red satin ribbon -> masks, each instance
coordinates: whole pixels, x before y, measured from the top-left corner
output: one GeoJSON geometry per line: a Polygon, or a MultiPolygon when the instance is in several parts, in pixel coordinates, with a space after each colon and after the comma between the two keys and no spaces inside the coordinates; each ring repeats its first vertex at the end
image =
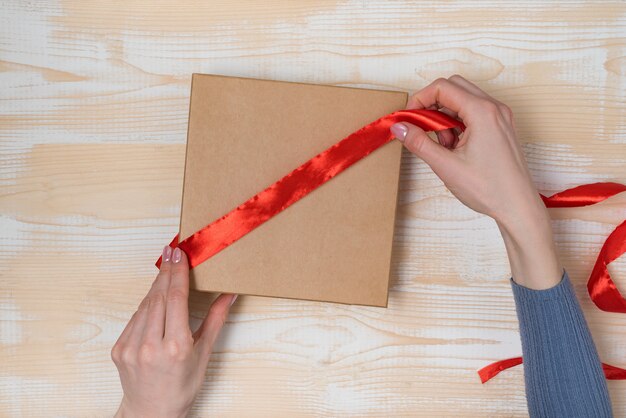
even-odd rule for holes
{"type": "MultiPolygon", "coordinates": [[[[486,382],[497,375],[502,371],[515,366],[522,364],[522,357],[516,357],[499,361],[491,364],[479,370],[478,373],[482,383],[486,382]]],[[[606,379],[611,380],[626,380],[626,370],[621,368],[604,363],[602,363],[602,367],[606,379]]]]}
{"type": "Polygon", "coordinates": [[[599,309],[609,312],[626,313],[626,300],[620,293],[615,284],[612,280],[608,271],[607,265],[626,252],[626,219],[611,233],[603,245],[601,249],[587,284],[589,295],[599,309]]]}
{"type": "Polygon", "coordinates": [[[540,195],[546,207],[551,208],[574,207],[579,207],[592,205],[603,201],[619,193],[626,191],[626,185],[612,182],[600,183],[587,184],[568,189],[562,192],[556,193],[548,197],[540,195]]]}
{"type": "MultiPolygon", "coordinates": [[[[203,262],[302,198],[355,163],[395,138],[389,130],[394,123],[403,121],[412,123],[427,131],[436,131],[451,128],[465,129],[463,124],[443,113],[433,110],[401,110],[382,117],[361,128],[311,159],[233,210],[201,229],[179,243],[177,235],[170,244],[171,248],[179,247],[184,250],[189,259],[189,263],[192,268],[203,262]]],[[[161,257],[156,264],[160,268],[161,257]]]]}
{"type": "MultiPolygon", "coordinates": [[[[601,249],[587,284],[589,294],[593,302],[599,309],[609,312],[626,313],[626,300],[621,294],[612,280],[606,266],[626,252],[626,219],[608,236],[601,249]]],[[[608,182],[583,185],[560,192],[548,197],[541,195],[544,203],[548,208],[567,207],[578,207],[591,205],[605,200],[619,193],[626,191],[626,185],[608,182]]],[[[477,371],[483,384],[504,370],[522,364],[522,357],[516,357],[495,362],[477,371]]],[[[602,363],[604,373],[606,378],[612,380],[626,380],[626,369],[602,363]]]]}
{"type": "Polygon", "coordinates": [[[515,366],[522,364],[522,357],[515,357],[496,362],[489,365],[479,370],[478,373],[482,383],[484,383],[494,377],[502,371],[515,366]]]}

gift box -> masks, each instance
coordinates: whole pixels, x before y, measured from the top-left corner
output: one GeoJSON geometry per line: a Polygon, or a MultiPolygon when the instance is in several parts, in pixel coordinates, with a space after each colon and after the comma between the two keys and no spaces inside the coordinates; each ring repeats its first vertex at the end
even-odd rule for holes
{"type": "MultiPolygon", "coordinates": [[[[387,306],[392,246],[402,146],[397,140],[384,145],[191,270],[191,287],[197,290],[377,306],[387,306]]],[[[406,92],[365,89],[212,75],[193,74],[192,82],[179,240],[183,240],[222,216],[365,124],[405,106],[407,98],[406,92]]]]}

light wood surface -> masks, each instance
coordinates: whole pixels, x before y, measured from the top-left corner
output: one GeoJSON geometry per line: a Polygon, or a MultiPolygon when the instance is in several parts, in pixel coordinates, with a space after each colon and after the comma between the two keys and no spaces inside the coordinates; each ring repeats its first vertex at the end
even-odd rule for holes
{"type": "MultiPolygon", "coordinates": [[[[533,175],[540,190],[549,193],[589,181],[626,181],[626,3],[618,2],[450,1],[446,2],[362,1],[123,1],[95,2],[72,0],[32,2],[0,1],[0,415],[5,416],[111,416],[121,398],[121,388],[108,352],[154,278],[154,259],[177,230],[191,73],[196,72],[413,91],[437,77],[461,73],[512,107],[533,175]]],[[[245,296],[238,299],[212,361],[194,411],[197,416],[254,417],[527,416],[521,367],[511,369],[482,386],[475,371],[492,361],[521,354],[505,252],[495,224],[458,204],[424,163],[404,153],[389,305],[388,310],[245,296]]],[[[594,207],[552,210],[555,234],[563,261],[571,275],[604,362],[626,367],[626,316],[598,311],[586,295],[585,282],[606,235],[626,217],[626,196],[618,196],[594,207]]],[[[626,417],[626,382],[612,381],[608,383],[617,417],[626,417]]],[[[626,257],[609,266],[619,286],[626,290],[626,257]]],[[[207,294],[192,294],[194,316],[199,319],[210,302],[207,294]]]]}

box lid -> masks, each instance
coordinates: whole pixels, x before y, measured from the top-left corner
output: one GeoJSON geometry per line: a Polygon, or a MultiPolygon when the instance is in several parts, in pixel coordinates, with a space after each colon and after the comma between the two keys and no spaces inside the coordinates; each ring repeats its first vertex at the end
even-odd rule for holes
{"type": "MultiPolygon", "coordinates": [[[[191,286],[197,290],[380,306],[386,306],[402,146],[397,140],[385,145],[192,270],[191,286]]],[[[406,105],[407,93],[210,75],[193,74],[180,231],[181,240],[225,214],[311,158],[367,123],[406,105]]]]}

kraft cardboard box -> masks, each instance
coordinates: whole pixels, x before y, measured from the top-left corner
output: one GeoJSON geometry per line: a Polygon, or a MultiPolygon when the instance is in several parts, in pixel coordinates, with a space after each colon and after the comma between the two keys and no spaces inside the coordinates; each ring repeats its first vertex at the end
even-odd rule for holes
{"type": "MultiPolygon", "coordinates": [[[[191,286],[198,290],[377,306],[387,306],[390,266],[402,147],[398,141],[392,141],[365,158],[191,271],[191,286]]],[[[374,90],[211,75],[193,74],[180,230],[180,239],[185,238],[220,217],[319,153],[367,123],[405,106],[408,94],[402,92],[374,90]]]]}

